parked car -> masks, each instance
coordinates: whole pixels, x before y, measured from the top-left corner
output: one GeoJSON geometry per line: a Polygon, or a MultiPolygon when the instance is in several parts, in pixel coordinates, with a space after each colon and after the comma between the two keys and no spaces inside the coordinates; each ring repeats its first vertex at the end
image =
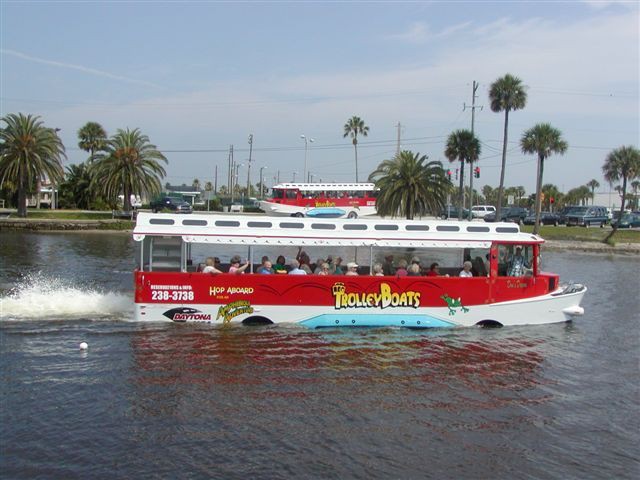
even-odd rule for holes
{"type": "Polygon", "coordinates": [[[566,206],[561,209],[558,213],[559,217],[559,223],[564,225],[565,223],[566,225],[566,216],[574,210],[577,209],[584,208],[582,207],[577,205],[573,205],[571,206],[566,206]]]}
{"type": "Polygon", "coordinates": [[[617,219],[612,220],[612,225],[618,224],[618,228],[631,228],[640,227],[640,214],[636,213],[627,213],[622,216],[619,223],[617,219]]]}
{"type": "MultiPolygon", "coordinates": [[[[557,226],[559,223],[559,215],[555,213],[549,212],[541,212],[540,217],[540,225],[552,225],[557,226]]],[[[526,225],[535,225],[535,212],[533,214],[526,216],[522,222],[526,225]]]]}
{"type": "Polygon", "coordinates": [[[150,202],[150,206],[153,212],[156,213],[159,211],[166,209],[176,213],[192,213],[192,208],[190,204],[180,198],[167,196],[163,196],[156,199],[150,202]]]}
{"type": "Polygon", "coordinates": [[[478,205],[472,207],[471,210],[473,218],[483,218],[490,213],[492,213],[496,211],[496,207],[489,205],[478,205]]]}
{"type": "Polygon", "coordinates": [[[602,228],[608,221],[607,211],[605,207],[597,206],[585,206],[571,210],[566,216],[566,225],[569,226],[575,225],[588,227],[594,225],[600,226],[602,228]]]}
{"type": "MultiPolygon", "coordinates": [[[[445,219],[451,218],[456,219],[458,218],[458,207],[453,205],[448,205],[439,214],[440,218],[445,219]]],[[[463,210],[463,219],[467,219],[469,216],[469,210],[465,208],[463,210]]]]}
{"type": "MultiPolygon", "coordinates": [[[[524,219],[528,214],[529,212],[526,208],[520,207],[507,207],[501,210],[500,217],[500,221],[507,222],[522,223],[524,219]]],[[[484,222],[496,222],[496,212],[492,212],[484,216],[484,222]]]]}

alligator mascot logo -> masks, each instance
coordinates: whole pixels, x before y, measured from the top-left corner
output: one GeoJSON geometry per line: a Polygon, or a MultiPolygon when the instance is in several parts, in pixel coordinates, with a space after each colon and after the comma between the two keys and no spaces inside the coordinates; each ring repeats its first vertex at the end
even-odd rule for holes
{"type": "Polygon", "coordinates": [[[439,297],[445,301],[449,310],[449,315],[451,316],[456,314],[459,307],[464,314],[470,310],[462,305],[461,298],[454,299],[449,296],[445,294],[439,297]]]}

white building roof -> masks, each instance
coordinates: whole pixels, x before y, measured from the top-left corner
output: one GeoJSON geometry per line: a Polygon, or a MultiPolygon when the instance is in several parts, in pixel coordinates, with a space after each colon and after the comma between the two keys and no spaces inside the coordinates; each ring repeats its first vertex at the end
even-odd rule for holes
{"type": "Polygon", "coordinates": [[[237,215],[181,214],[165,214],[139,213],[134,231],[134,240],[141,241],[147,236],[181,236],[186,243],[198,243],[248,245],[341,246],[415,247],[420,248],[487,248],[495,241],[515,243],[540,243],[544,241],[541,237],[521,232],[515,223],[488,223],[439,220],[405,220],[374,218],[344,219],[324,219],[237,215]]]}

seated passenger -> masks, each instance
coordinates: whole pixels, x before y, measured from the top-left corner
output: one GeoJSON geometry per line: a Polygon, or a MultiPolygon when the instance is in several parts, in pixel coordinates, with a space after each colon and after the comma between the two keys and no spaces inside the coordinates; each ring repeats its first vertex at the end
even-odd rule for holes
{"type": "Polygon", "coordinates": [[[426,276],[440,276],[439,265],[437,262],[435,262],[431,264],[428,272],[427,272],[426,276]]]}
{"type": "Polygon", "coordinates": [[[291,268],[288,273],[290,275],[305,275],[308,273],[300,268],[300,263],[296,259],[292,260],[290,264],[291,268]]]}
{"type": "Polygon", "coordinates": [[[415,263],[412,263],[408,268],[407,272],[407,276],[421,276],[420,268],[419,264],[415,263]]]}
{"type": "Polygon", "coordinates": [[[411,262],[412,266],[414,264],[418,265],[418,273],[421,273],[422,269],[420,257],[415,256],[413,258],[412,256],[411,262]]]}
{"type": "Polygon", "coordinates": [[[459,276],[461,277],[465,277],[470,278],[468,277],[473,277],[473,275],[471,271],[472,267],[472,263],[469,261],[465,261],[463,264],[463,269],[460,271],[459,276]]]}
{"type": "Polygon", "coordinates": [[[287,273],[286,264],[286,260],[284,256],[281,255],[277,257],[276,264],[272,267],[275,273],[287,273]]]}
{"type": "Polygon", "coordinates": [[[333,263],[333,273],[336,275],[343,275],[344,273],[342,265],[342,258],[340,257],[336,257],[334,262],[333,263]]]}
{"type": "Polygon", "coordinates": [[[473,263],[472,272],[474,276],[478,276],[479,277],[483,276],[485,277],[488,275],[487,271],[485,267],[485,264],[481,257],[480,258],[479,256],[474,259],[473,263]]]}
{"type": "Polygon", "coordinates": [[[349,262],[347,265],[347,271],[345,275],[350,276],[358,276],[358,268],[359,266],[354,262],[349,262]]]}
{"type": "Polygon", "coordinates": [[[313,268],[313,273],[318,275],[321,270],[323,265],[326,263],[324,259],[320,258],[316,261],[315,265],[311,265],[309,266],[313,268]]]}
{"type": "Polygon", "coordinates": [[[395,274],[395,269],[393,265],[393,255],[387,255],[384,257],[384,261],[382,265],[384,275],[389,276],[390,276],[395,274]]]}
{"type": "Polygon", "coordinates": [[[268,260],[268,256],[267,259],[262,261],[263,262],[259,268],[257,269],[257,273],[260,274],[273,274],[274,272],[273,268],[272,267],[272,263],[268,260]]]}
{"type": "Polygon", "coordinates": [[[383,266],[379,263],[377,263],[373,265],[373,269],[372,271],[374,276],[384,276],[383,270],[383,266]]]}
{"type": "MultiPolygon", "coordinates": [[[[212,274],[217,274],[224,273],[216,267],[216,263],[214,258],[212,257],[208,257],[205,262],[206,265],[202,271],[203,273],[212,274]]],[[[219,259],[218,262],[219,264],[219,259]]]]}
{"type": "Polygon", "coordinates": [[[407,261],[403,259],[401,259],[398,263],[398,268],[397,268],[395,273],[398,277],[402,277],[407,276],[408,272],[407,269],[407,261]]]}
{"type": "Polygon", "coordinates": [[[246,260],[244,265],[240,265],[241,261],[240,256],[236,255],[231,258],[230,263],[229,274],[243,274],[249,266],[249,262],[250,261],[246,260]]]}
{"type": "Polygon", "coordinates": [[[317,269],[316,270],[316,274],[319,275],[330,275],[330,267],[328,263],[324,263],[317,269]]]}
{"type": "Polygon", "coordinates": [[[308,274],[309,274],[313,273],[310,267],[310,258],[306,252],[302,250],[302,247],[299,247],[298,254],[296,258],[299,264],[299,268],[303,270],[308,274]]]}

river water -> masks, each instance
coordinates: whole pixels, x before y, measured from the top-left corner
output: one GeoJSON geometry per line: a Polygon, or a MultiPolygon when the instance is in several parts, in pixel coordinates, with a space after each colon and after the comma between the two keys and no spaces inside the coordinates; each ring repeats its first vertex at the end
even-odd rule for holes
{"type": "Polygon", "coordinates": [[[314,478],[597,479],[637,479],[640,474],[640,314],[637,257],[548,252],[543,257],[547,268],[590,287],[584,300],[585,316],[572,323],[529,327],[419,331],[375,329],[309,331],[295,326],[233,327],[163,323],[147,324],[132,322],[132,271],[135,248],[129,236],[118,233],[2,233],[0,239],[0,380],[0,477],[14,479],[49,478],[197,478],[244,479],[314,478]],[[84,353],[77,348],[82,341],[90,345],[84,353]]]}

